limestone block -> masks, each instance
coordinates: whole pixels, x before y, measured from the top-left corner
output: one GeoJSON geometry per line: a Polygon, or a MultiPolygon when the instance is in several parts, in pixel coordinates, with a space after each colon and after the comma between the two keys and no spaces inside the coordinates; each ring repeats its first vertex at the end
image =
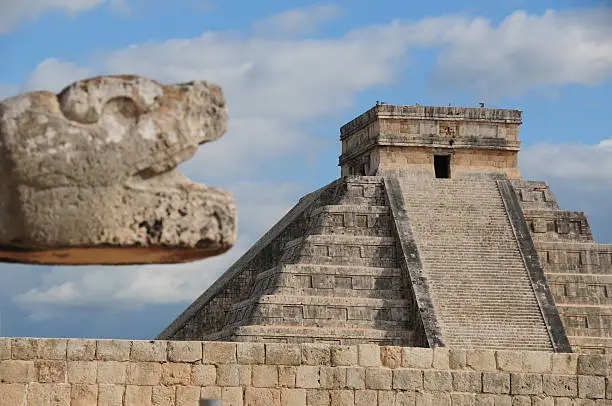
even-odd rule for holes
{"type": "Polygon", "coordinates": [[[240,372],[239,365],[235,364],[224,364],[217,366],[217,385],[222,387],[227,386],[236,386],[240,385],[240,372]]]}
{"type": "Polygon", "coordinates": [[[552,370],[552,354],[547,352],[539,351],[526,351],[522,353],[523,363],[523,372],[538,373],[550,373],[552,370]]]}
{"type": "Polygon", "coordinates": [[[67,343],[67,359],[74,361],[90,361],[95,359],[96,351],[96,340],[74,339],[70,339],[67,343]]]}
{"type": "Polygon", "coordinates": [[[355,406],[368,406],[377,405],[377,390],[372,390],[367,389],[365,390],[357,390],[354,392],[355,406]]]}
{"type": "Polygon", "coordinates": [[[276,365],[300,365],[301,361],[301,350],[299,346],[288,344],[269,343],[265,345],[266,351],[266,363],[276,365]]]}
{"type": "Polygon", "coordinates": [[[261,364],[265,363],[265,344],[261,343],[252,343],[244,342],[242,343],[237,343],[237,362],[241,364],[261,364]]]}
{"type": "Polygon", "coordinates": [[[305,389],[314,388],[320,388],[320,368],[316,366],[298,366],[296,373],[296,386],[299,388],[307,388],[305,389]]]}
{"type": "MultiPolygon", "coordinates": [[[[396,406],[415,406],[416,398],[416,393],[414,392],[409,391],[405,392],[401,391],[400,392],[396,392],[395,405],[396,406]]],[[[382,406],[384,405],[379,405],[382,406]]]]}
{"type": "Polygon", "coordinates": [[[278,366],[279,382],[279,386],[281,387],[294,388],[296,385],[296,381],[297,367],[293,366],[286,366],[281,365],[278,366]]]}
{"type": "Polygon", "coordinates": [[[512,397],[512,406],[530,406],[532,405],[531,401],[531,397],[527,396],[516,396],[512,397]]]}
{"type": "Polygon", "coordinates": [[[578,359],[577,370],[578,374],[585,375],[596,375],[605,376],[607,372],[607,362],[606,357],[602,355],[580,354],[578,359]]]}
{"type": "Polygon", "coordinates": [[[161,386],[154,386],[152,389],[152,395],[151,402],[153,406],[174,406],[176,397],[175,394],[175,387],[161,386]]]}
{"type": "Polygon", "coordinates": [[[19,383],[0,383],[0,406],[6,406],[23,405],[25,401],[26,397],[26,385],[19,383]]]}
{"type": "Polygon", "coordinates": [[[427,348],[409,347],[403,347],[403,367],[414,368],[420,368],[424,369],[431,368],[433,363],[433,353],[432,349],[427,348]]]}
{"type": "Polygon", "coordinates": [[[578,395],[580,398],[597,399],[601,399],[605,398],[605,378],[598,376],[590,376],[578,375],[578,395]]]}
{"type": "Polygon", "coordinates": [[[98,405],[117,406],[123,406],[123,401],[125,390],[125,386],[121,385],[105,384],[98,384],[98,405]]]}
{"type": "Polygon", "coordinates": [[[125,399],[124,401],[126,405],[137,406],[151,406],[152,394],[152,386],[143,386],[127,385],[125,393],[125,399]]]}
{"type": "Polygon", "coordinates": [[[512,351],[507,351],[497,350],[495,354],[497,369],[501,371],[516,372],[522,372],[522,359],[516,352],[512,351]]]}
{"type": "Polygon", "coordinates": [[[389,368],[398,368],[402,366],[402,347],[393,347],[385,346],[380,348],[380,354],[382,365],[389,368]]]}
{"type": "Polygon", "coordinates": [[[578,354],[567,353],[569,354],[553,354],[552,363],[552,372],[556,374],[565,374],[569,375],[576,374],[577,368],[578,354]]]}
{"type": "Polygon", "coordinates": [[[379,346],[372,344],[358,344],[358,362],[360,366],[367,367],[373,367],[382,365],[380,354],[380,350],[379,346]]]}
{"type": "Polygon", "coordinates": [[[65,383],[41,383],[35,382],[28,384],[27,390],[26,403],[29,406],[47,405],[60,406],[70,406],[70,385],[65,383]]]}
{"type": "Polygon", "coordinates": [[[173,362],[194,362],[202,360],[202,343],[194,341],[169,341],[167,344],[167,355],[168,361],[173,362]]]}
{"type": "Polygon", "coordinates": [[[33,361],[4,360],[0,362],[0,382],[13,383],[28,383],[36,380],[36,370],[33,361]]]}
{"type": "Polygon", "coordinates": [[[484,372],[482,377],[483,385],[483,392],[487,393],[502,394],[506,394],[510,392],[510,374],[501,372],[484,372]]]}
{"type": "Polygon", "coordinates": [[[11,339],[7,338],[0,338],[0,360],[6,360],[11,359],[11,339]]]}
{"type": "Polygon", "coordinates": [[[449,393],[426,393],[418,392],[416,395],[416,404],[420,406],[451,406],[451,401],[449,393]]]}
{"type": "Polygon", "coordinates": [[[71,397],[70,406],[87,406],[96,405],[98,401],[98,386],[94,384],[71,384],[71,397]]]}
{"type": "Polygon", "coordinates": [[[234,204],[229,193],[193,183],[176,169],[177,165],[193,156],[200,144],[218,139],[226,130],[226,106],[220,87],[200,81],[165,86],[138,76],[105,76],[75,82],[56,95],[45,91],[20,94],[0,102],[0,150],[2,154],[0,169],[0,235],[1,259],[26,263],[61,264],[175,263],[196,260],[224,252],[232,246],[236,233],[234,204]]]}
{"type": "Polygon", "coordinates": [[[350,389],[365,389],[365,368],[357,367],[347,367],[346,370],[347,377],[346,378],[347,382],[346,383],[346,387],[350,389]]]}
{"type": "Polygon", "coordinates": [[[307,406],[330,406],[330,400],[331,402],[329,391],[325,390],[310,389],[306,391],[307,406]]]}
{"type": "Polygon", "coordinates": [[[98,361],[97,364],[97,382],[100,384],[126,384],[127,370],[128,362],[108,361],[98,361]]]}
{"type": "Polygon", "coordinates": [[[39,338],[41,339],[37,339],[37,357],[41,359],[50,360],[65,360],[67,355],[67,339],[39,338]]]}
{"type": "Polygon", "coordinates": [[[216,367],[213,365],[205,365],[197,364],[191,366],[191,384],[197,386],[210,386],[215,384],[217,378],[216,367]]]}
{"type": "Polygon", "coordinates": [[[392,388],[392,370],[385,368],[366,368],[366,389],[388,390],[392,388]]]}
{"type": "Polygon", "coordinates": [[[449,349],[449,365],[450,369],[465,369],[467,364],[467,354],[466,350],[454,349],[449,349]]]}
{"type": "Polygon", "coordinates": [[[295,389],[283,388],[280,390],[281,402],[281,406],[307,406],[306,399],[306,389],[295,389]]]}
{"type": "Polygon", "coordinates": [[[321,388],[332,389],[341,389],[345,388],[346,384],[346,368],[342,367],[332,367],[322,366],[320,369],[320,380],[321,388]]]}
{"type": "Polygon", "coordinates": [[[397,369],[393,371],[393,389],[410,390],[421,390],[423,387],[423,373],[421,370],[411,369],[401,369],[397,369]]]}
{"type": "Polygon", "coordinates": [[[555,399],[550,397],[540,396],[535,396],[531,398],[532,402],[532,406],[555,406],[555,399]]]}
{"type": "Polygon", "coordinates": [[[161,381],[160,381],[162,385],[189,385],[191,381],[191,365],[183,363],[165,363],[161,365],[161,381]]]}
{"type": "MultiPolygon", "coordinates": [[[[452,406],[474,406],[475,404],[476,398],[475,394],[471,393],[450,393],[451,401],[452,406]]],[[[478,405],[487,405],[488,403],[481,400],[478,405]]],[[[492,401],[490,405],[495,405],[492,401]]]]}
{"type": "Polygon", "coordinates": [[[438,369],[445,370],[450,368],[449,348],[438,347],[433,349],[433,368],[438,369]]]}
{"type": "Polygon", "coordinates": [[[526,395],[537,395],[542,393],[542,375],[536,374],[531,374],[511,373],[511,394],[526,395]]]}
{"type": "Polygon", "coordinates": [[[35,360],[34,363],[37,378],[38,382],[45,383],[62,383],[66,382],[66,376],[67,368],[66,361],[50,360],[35,360]]]}
{"type": "MultiPolygon", "coordinates": [[[[221,399],[222,393],[221,387],[217,386],[203,386],[205,387],[201,387],[200,394],[200,398],[203,399],[217,399],[217,400],[221,399]]],[[[191,392],[191,389],[186,390],[187,394],[191,392]]],[[[178,388],[177,390],[177,397],[178,395],[178,388]]],[[[190,397],[191,395],[187,396],[185,397],[190,397]]],[[[191,387],[187,387],[185,388],[189,388],[191,387]]]]}
{"type": "Polygon", "coordinates": [[[544,394],[557,397],[576,397],[578,393],[577,381],[577,377],[573,375],[543,375],[543,388],[544,394]]]}
{"type": "Polygon", "coordinates": [[[36,339],[30,338],[14,338],[11,342],[11,347],[12,359],[19,360],[35,360],[38,356],[38,343],[36,339]]]}
{"type": "Polygon", "coordinates": [[[254,387],[270,387],[272,388],[278,386],[278,367],[274,365],[254,365],[252,368],[252,383],[254,387]]]}
{"type": "Polygon", "coordinates": [[[161,376],[161,364],[154,362],[140,362],[136,363],[128,363],[126,383],[130,385],[156,385],[160,384],[161,376]]]}
{"type": "Polygon", "coordinates": [[[358,361],[358,352],[356,346],[335,346],[331,348],[331,366],[348,366],[357,365],[358,361]]]}
{"type": "Polygon", "coordinates": [[[494,395],[494,405],[497,406],[512,406],[513,404],[513,399],[514,398],[509,395],[494,395]]]}
{"type": "Polygon", "coordinates": [[[245,390],[245,404],[251,406],[281,406],[281,395],[279,389],[265,388],[248,388],[248,386],[245,390]]]}
{"type": "Polygon", "coordinates": [[[468,367],[474,370],[479,371],[496,371],[496,362],[495,355],[494,351],[488,350],[469,350],[466,354],[466,363],[468,367]]]}
{"type": "Polygon", "coordinates": [[[166,341],[148,341],[134,340],[132,344],[130,355],[130,360],[138,362],[161,362],[166,361],[166,341]]]}
{"type": "Polygon", "coordinates": [[[68,383],[87,384],[95,384],[97,377],[97,362],[93,361],[68,361],[67,368],[67,375],[68,383]]]}
{"type": "MultiPolygon", "coordinates": [[[[195,386],[176,386],[176,390],[175,394],[176,398],[176,406],[190,406],[197,405],[199,400],[201,397],[201,392],[205,389],[195,386]]],[[[206,397],[202,395],[202,398],[207,399],[221,399],[220,390],[218,390],[218,393],[211,397],[210,395],[206,397]]]]}
{"type": "Polygon", "coordinates": [[[243,389],[240,387],[223,387],[221,394],[221,398],[223,401],[223,405],[232,406],[243,406],[243,389]]]}
{"type": "Polygon", "coordinates": [[[226,342],[203,342],[203,355],[202,357],[203,363],[210,364],[221,364],[236,363],[236,343],[226,342]]]}
{"type": "Polygon", "coordinates": [[[423,382],[425,390],[434,391],[434,392],[443,391],[452,391],[452,380],[451,373],[447,371],[426,370],[423,374],[424,381],[423,382]]]}
{"type": "Polygon", "coordinates": [[[452,371],[452,380],[453,390],[461,392],[475,392],[477,393],[482,391],[482,372],[464,371],[452,371]]]}
{"type": "Polygon", "coordinates": [[[131,341],[123,340],[97,340],[96,345],[96,359],[104,361],[128,361],[129,359],[130,351],[132,343],[131,341]]]}
{"type": "Polygon", "coordinates": [[[330,349],[329,345],[321,344],[302,344],[301,364],[304,365],[320,365],[318,366],[330,365],[331,361],[331,356],[330,349]]]}

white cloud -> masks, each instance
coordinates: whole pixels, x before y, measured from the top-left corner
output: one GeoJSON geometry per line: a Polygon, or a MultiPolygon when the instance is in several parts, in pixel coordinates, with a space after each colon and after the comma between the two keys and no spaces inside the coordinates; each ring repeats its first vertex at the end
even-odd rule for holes
{"type": "Polygon", "coordinates": [[[59,10],[74,14],[96,8],[105,3],[109,3],[113,8],[125,8],[125,3],[121,0],[19,0],[2,0],[0,16],[0,34],[5,34],[22,22],[34,19],[47,11],[54,10],[59,10]]]}
{"type": "Polygon", "coordinates": [[[321,24],[338,17],[343,13],[339,6],[332,4],[316,4],[300,8],[291,10],[270,16],[263,20],[258,22],[253,25],[254,30],[257,34],[264,35],[272,34],[273,35],[302,35],[313,34],[321,24]]]}
{"type": "Polygon", "coordinates": [[[7,98],[16,94],[19,92],[19,86],[14,84],[1,84],[0,82],[0,100],[7,98]]]}
{"type": "Polygon", "coordinates": [[[77,66],[70,62],[61,61],[54,58],[49,58],[42,61],[36,68],[27,78],[21,87],[21,91],[33,91],[46,90],[54,92],[58,92],[68,85],[76,80],[83,79],[89,76],[92,72],[91,68],[77,66]]]}

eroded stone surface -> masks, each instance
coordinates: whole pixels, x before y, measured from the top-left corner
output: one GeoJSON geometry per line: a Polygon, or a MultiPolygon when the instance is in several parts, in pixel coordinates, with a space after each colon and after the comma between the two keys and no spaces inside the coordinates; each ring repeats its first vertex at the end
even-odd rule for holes
{"type": "Polygon", "coordinates": [[[177,165],[193,156],[200,144],[220,138],[226,130],[227,110],[220,87],[200,81],[166,86],[138,76],[106,76],[75,82],[57,95],[45,91],[26,93],[3,100],[0,108],[0,260],[44,264],[106,264],[184,262],[222,253],[231,247],[235,238],[235,206],[228,192],[193,183],[177,170],[177,165]]]}

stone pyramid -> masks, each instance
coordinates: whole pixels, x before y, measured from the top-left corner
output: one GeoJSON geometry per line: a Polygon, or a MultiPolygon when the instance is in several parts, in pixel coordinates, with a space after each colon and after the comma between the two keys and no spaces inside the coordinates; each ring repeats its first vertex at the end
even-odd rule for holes
{"type": "Polygon", "coordinates": [[[403,346],[514,349],[568,352],[573,350],[604,352],[612,346],[608,291],[612,266],[612,245],[594,244],[585,214],[560,210],[546,183],[523,180],[517,168],[521,111],[501,109],[377,105],[341,128],[341,178],[304,197],[236,263],[159,335],[159,339],[249,341],[297,343],[316,342],[343,344],[371,343],[403,346]]]}

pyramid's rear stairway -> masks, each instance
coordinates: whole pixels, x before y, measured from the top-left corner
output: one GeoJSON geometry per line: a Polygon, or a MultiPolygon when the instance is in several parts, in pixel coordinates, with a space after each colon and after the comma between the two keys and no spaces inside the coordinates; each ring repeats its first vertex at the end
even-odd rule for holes
{"type": "Polygon", "coordinates": [[[425,275],[428,280],[431,295],[445,344],[452,347],[473,348],[552,350],[551,340],[536,297],[498,186],[495,180],[421,179],[402,178],[404,196],[425,275]]]}

